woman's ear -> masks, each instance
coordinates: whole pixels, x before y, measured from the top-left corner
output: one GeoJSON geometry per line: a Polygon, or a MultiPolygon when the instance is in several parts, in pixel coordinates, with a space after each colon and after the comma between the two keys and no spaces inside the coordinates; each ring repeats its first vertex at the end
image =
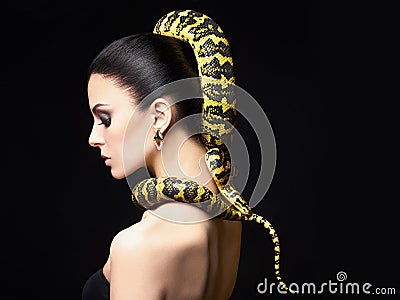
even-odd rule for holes
{"type": "Polygon", "coordinates": [[[155,130],[159,128],[161,132],[164,133],[166,129],[170,126],[172,118],[172,110],[170,105],[168,101],[163,98],[158,98],[152,102],[152,112],[154,119],[154,121],[153,126],[155,130]]]}

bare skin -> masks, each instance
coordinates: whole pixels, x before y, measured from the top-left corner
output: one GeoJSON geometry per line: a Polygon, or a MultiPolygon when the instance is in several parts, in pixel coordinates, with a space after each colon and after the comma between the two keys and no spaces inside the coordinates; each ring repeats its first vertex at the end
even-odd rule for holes
{"type": "MultiPolygon", "coordinates": [[[[172,202],[145,211],[140,221],[118,233],[111,242],[109,257],[103,268],[103,272],[110,284],[110,300],[138,299],[145,300],[172,299],[177,300],[181,299],[224,300],[229,299],[235,285],[240,255],[242,226],[240,222],[222,220],[217,218],[210,218],[207,213],[192,205],[176,202],[172,202]],[[173,222],[181,217],[184,221],[188,216],[192,222],[173,222]]],[[[106,165],[111,168],[111,173],[114,178],[121,178],[145,165],[155,177],[166,176],[181,176],[194,180],[217,193],[217,188],[204,163],[205,148],[195,138],[186,139],[183,132],[175,130],[173,135],[165,136],[165,149],[157,151],[152,140],[153,134],[145,135],[147,126],[154,133],[158,128],[165,134],[173,123],[174,112],[165,99],[156,99],[145,113],[139,114],[132,120],[132,114],[135,108],[129,95],[122,90],[110,80],[96,74],[91,76],[88,86],[89,104],[92,110],[97,104],[102,103],[102,112],[94,111],[94,124],[89,140],[90,145],[99,148],[102,155],[106,157],[106,165]],[[99,123],[105,115],[112,117],[112,125],[105,127],[99,123]],[[167,170],[163,160],[176,161],[170,153],[178,153],[176,166],[169,165],[167,170]],[[135,153],[125,160],[121,149],[135,153]],[[181,140],[185,140],[178,149],[167,150],[181,140]],[[137,144],[145,146],[139,148],[137,144]]]]}
{"type": "MultiPolygon", "coordinates": [[[[160,299],[182,299],[225,300],[230,298],[236,280],[240,253],[241,223],[214,219],[200,223],[192,224],[178,224],[166,221],[155,216],[151,213],[145,213],[141,221],[118,233],[111,244],[109,257],[103,268],[104,275],[111,284],[111,299],[160,299]],[[124,284],[128,279],[130,283],[124,284]]],[[[178,206],[181,204],[175,203],[170,205],[178,206]]]]}

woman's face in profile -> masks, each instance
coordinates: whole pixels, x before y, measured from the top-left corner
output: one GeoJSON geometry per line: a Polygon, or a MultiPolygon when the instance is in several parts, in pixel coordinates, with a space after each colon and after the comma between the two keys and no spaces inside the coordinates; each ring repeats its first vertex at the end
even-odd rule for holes
{"type": "Polygon", "coordinates": [[[98,74],[92,74],[88,83],[88,95],[90,110],[92,111],[94,122],[91,133],[89,137],[89,145],[100,148],[100,155],[104,160],[106,165],[110,167],[112,176],[117,179],[123,178],[145,165],[145,155],[151,149],[152,143],[152,133],[151,129],[152,121],[151,116],[146,113],[135,110],[136,106],[132,98],[127,91],[117,86],[115,82],[111,79],[98,74]]]}

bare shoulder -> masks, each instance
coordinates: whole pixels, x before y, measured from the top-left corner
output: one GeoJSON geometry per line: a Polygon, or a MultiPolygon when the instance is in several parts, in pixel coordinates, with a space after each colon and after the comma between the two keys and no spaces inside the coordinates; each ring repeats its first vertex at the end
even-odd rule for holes
{"type": "Polygon", "coordinates": [[[207,224],[182,224],[169,222],[164,220],[155,220],[153,216],[146,220],[143,220],[120,232],[114,237],[110,247],[110,271],[111,295],[118,299],[130,299],[134,297],[146,299],[162,298],[176,284],[177,274],[188,280],[205,280],[208,263],[208,250],[209,230],[207,224]],[[192,272],[196,269],[204,269],[204,272],[192,272]],[[191,278],[195,273],[197,278],[191,278]]]}
{"type": "Polygon", "coordinates": [[[145,251],[147,254],[162,248],[164,253],[168,253],[168,251],[175,252],[179,250],[184,250],[190,247],[201,247],[207,245],[211,231],[211,226],[208,222],[188,224],[182,223],[176,223],[165,220],[156,219],[152,215],[151,220],[141,221],[119,232],[112,241],[110,249],[110,255],[116,255],[127,252],[136,251],[145,251]]]}

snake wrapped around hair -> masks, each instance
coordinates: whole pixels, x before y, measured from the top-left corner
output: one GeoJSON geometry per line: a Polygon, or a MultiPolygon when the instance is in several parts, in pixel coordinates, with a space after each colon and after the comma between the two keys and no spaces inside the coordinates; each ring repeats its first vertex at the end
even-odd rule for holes
{"type": "Polygon", "coordinates": [[[232,87],[235,83],[232,58],[228,41],[220,27],[214,20],[202,13],[191,10],[175,10],[165,15],[159,20],[154,28],[153,33],[177,38],[190,44],[196,57],[203,95],[202,128],[201,138],[206,149],[205,162],[219,190],[220,194],[215,194],[206,187],[186,178],[170,177],[161,177],[145,179],[136,184],[132,191],[132,201],[142,210],[170,199],[181,202],[198,204],[202,208],[222,219],[237,221],[253,221],[263,226],[267,231],[274,246],[274,255],[275,275],[279,283],[284,289],[290,290],[282,280],[280,269],[280,245],[277,233],[270,222],[265,218],[253,212],[251,208],[229,181],[231,174],[231,162],[228,149],[223,139],[230,135],[236,121],[235,99],[232,87]]]}

